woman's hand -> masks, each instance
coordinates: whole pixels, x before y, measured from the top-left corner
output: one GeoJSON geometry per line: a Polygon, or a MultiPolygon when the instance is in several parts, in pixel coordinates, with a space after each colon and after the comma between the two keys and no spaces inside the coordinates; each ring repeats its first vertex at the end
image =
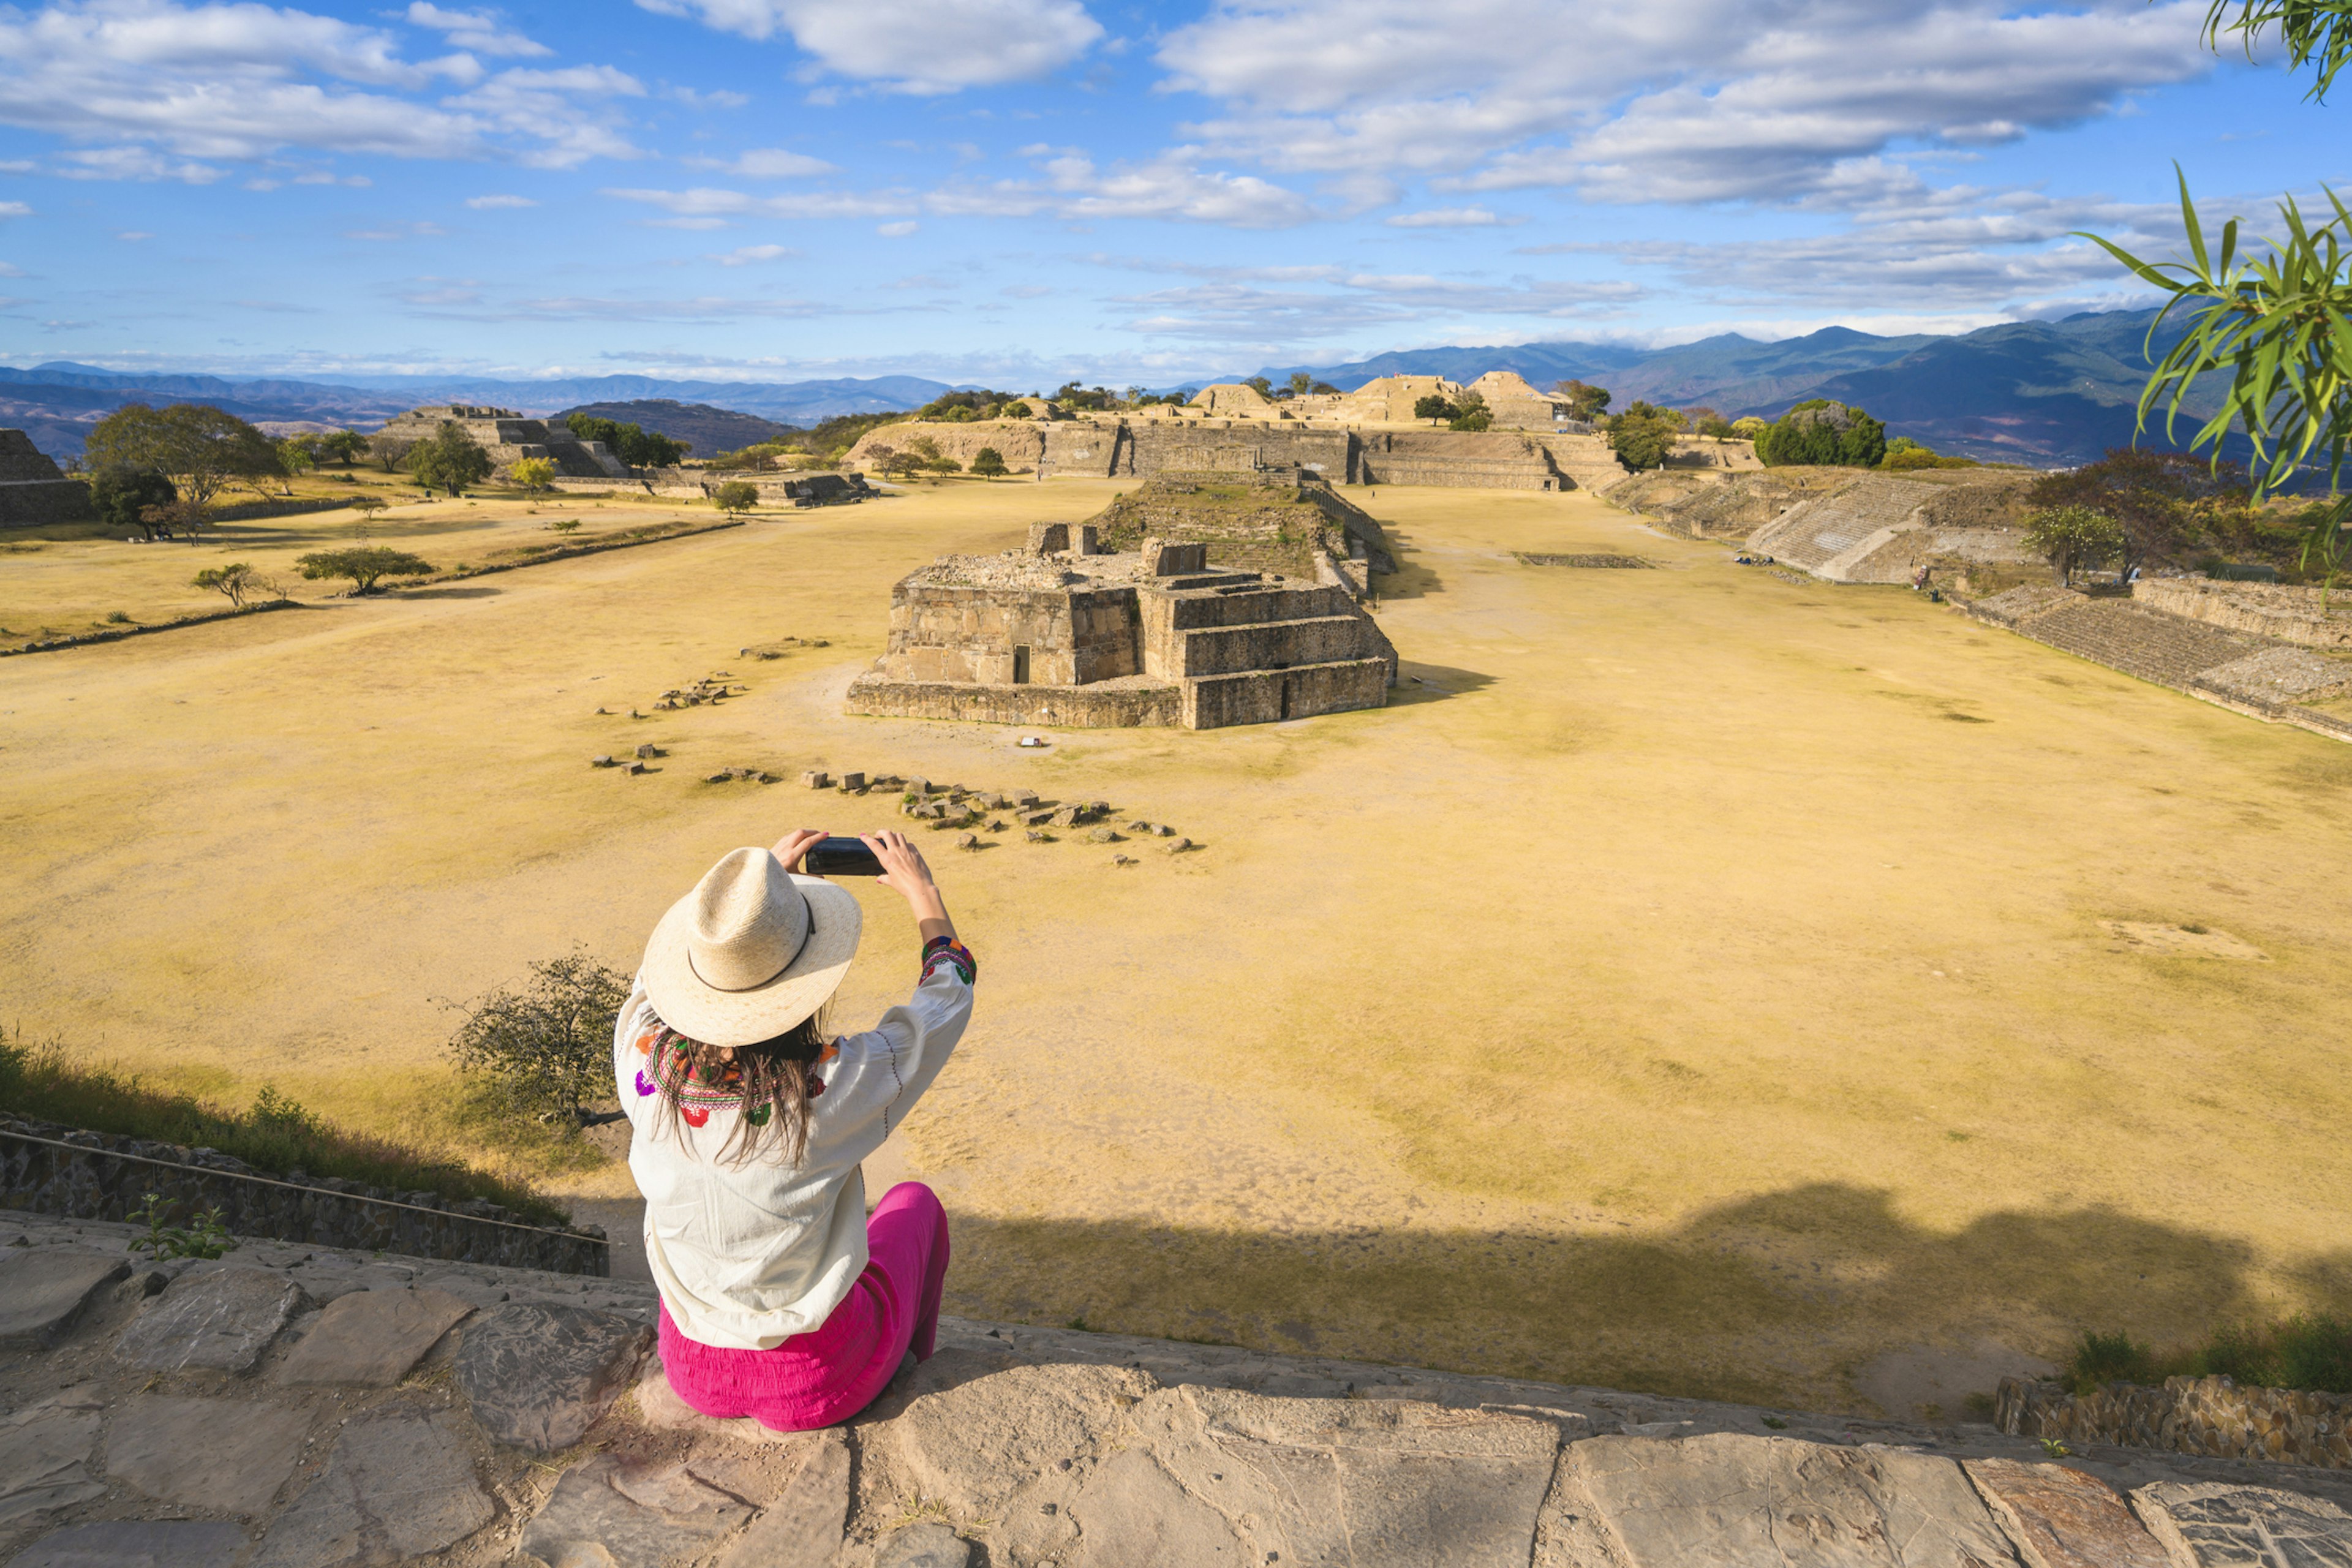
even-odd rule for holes
{"type": "Polygon", "coordinates": [[[860,837],[885,868],[879,882],[907,899],[926,942],[942,935],[952,939],[955,933],[939,889],[921,854],[901,831],[889,830],[860,837]]]}
{"type": "Polygon", "coordinates": [[[802,860],[808,847],[826,836],[824,829],[803,828],[792,831],[775,845],[772,851],[787,871],[804,875],[802,860]]]}

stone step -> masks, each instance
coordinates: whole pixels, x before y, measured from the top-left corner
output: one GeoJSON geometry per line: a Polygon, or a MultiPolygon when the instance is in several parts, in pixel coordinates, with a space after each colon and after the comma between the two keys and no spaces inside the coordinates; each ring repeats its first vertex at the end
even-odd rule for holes
{"type": "Polygon", "coordinates": [[[1392,668],[1386,656],[1188,678],[1182,682],[1185,721],[1193,728],[1209,728],[1230,724],[1270,722],[1383,706],[1392,668]]]}
{"type": "Polygon", "coordinates": [[[2147,680],[2185,689],[2197,673],[2233,661],[2263,646],[2260,639],[2142,607],[2122,599],[2082,599],[2026,620],[2017,628],[2025,636],[2147,680]]]}
{"type": "Polygon", "coordinates": [[[1174,652],[1176,668],[1165,673],[1181,678],[1198,678],[1337,663],[1377,655],[1376,628],[1360,614],[1270,621],[1186,630],[1180,634],[1174,652]]]}
{"type": "Polygon", "coordinates": [[[679,1401],[646,1345],[656,1298],[644,1284],[247,1240],[222,1264],[154,1264],[126,1255],[137,1227],[0,1212],[0,1302],[52,1276],[43,1299],[84,1300],[55,1345],[26,1354],[0,1384],[0,1560],[20,1568],[173,1563],[205,1568],[348,1568],[404,1561],[648,1568],[686,1560],[713,1567],[1196,1568],[1334,1563],[1460,1568],[1740,1568],[1801,1562],[1821,1568],[2210,1568],[2352,1562],[2352,1476],[2342,1471],[2093,1446],[2064,1457],[1988,1426],[1917,1426],[1087,1331],[941,1319],[937,1354],[901,1371],[873,1405],[835,1428],[797,1435],[698,1415],[679,1401]],[[250,1373],[161,1373],[116,1353],[129,1329],[166,1320],[146,1340],[231,1336],[260,1346],[250,1373]],[[281,1371],[323,1335],[340,1342],[305,1364],[352,1372],[339,1385],[288,1381],[281,1371]],[[233,1269],[276,1284],[205,1297],[205,1282],[233,1269]],[[395,1304],[317,1310],[372,1292],[395,1304]],[[380,1353],[387,1323],[402,1336],[397,1357],[380,1353]],[[432,1295],[421,1316],[399,1297],[432,1295]]]}

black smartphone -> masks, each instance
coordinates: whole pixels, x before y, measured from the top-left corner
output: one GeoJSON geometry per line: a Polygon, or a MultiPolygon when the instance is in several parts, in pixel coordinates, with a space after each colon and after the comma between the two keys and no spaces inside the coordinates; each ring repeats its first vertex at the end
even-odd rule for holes
{"type": "Polygon", "coordinates": [[[874,852],[858,837],[836,836],[821,838],[805,849],[803,864],[804,874],[821,877],[879,877],[885,871],[874,852]]]}

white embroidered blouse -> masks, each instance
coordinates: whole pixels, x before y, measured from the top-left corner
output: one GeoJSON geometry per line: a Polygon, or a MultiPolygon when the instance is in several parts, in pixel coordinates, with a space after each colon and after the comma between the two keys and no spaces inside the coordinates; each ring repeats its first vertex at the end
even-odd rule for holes
{"type": "Polygon", "coordinates": [[[634,1128],[629,1166],[646,1202],[645,1241],[653,1277],[677,1330],[697,1342],[723,1348],[768,1349],[822,1324],[848,1292],[867,1261],[865,1193],[860,1166],[929,1086],[960,1039],[971,1015],[973,966],[969,952],[942,939],[927,946],[922,977],[908,1003],[890,1008],[874,1029],[840,1039],[836,1055],[816,1070],[824,1089],[811,1102],[805,1157],[795,1167],[757,1155],[739,1165],[718,1159],[742,1112],[716,1096],[688,1100],[684,1119],[673,1116],[659,1089],[650,1055],[664,1029],[641,986],[634,988],[616,1022],[614,1054],[617,1089],[634,1128]]]}

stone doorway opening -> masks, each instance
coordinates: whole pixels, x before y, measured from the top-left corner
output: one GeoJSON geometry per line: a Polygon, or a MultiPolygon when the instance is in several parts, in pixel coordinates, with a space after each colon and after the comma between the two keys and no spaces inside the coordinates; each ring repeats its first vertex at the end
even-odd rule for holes
{"type": "Polygon", "coordinates": [[[1030,647],[1024,645],[1016,645],[1013,649],[1012,684],[1024,685],[1030,683],[1030,647]]]}

